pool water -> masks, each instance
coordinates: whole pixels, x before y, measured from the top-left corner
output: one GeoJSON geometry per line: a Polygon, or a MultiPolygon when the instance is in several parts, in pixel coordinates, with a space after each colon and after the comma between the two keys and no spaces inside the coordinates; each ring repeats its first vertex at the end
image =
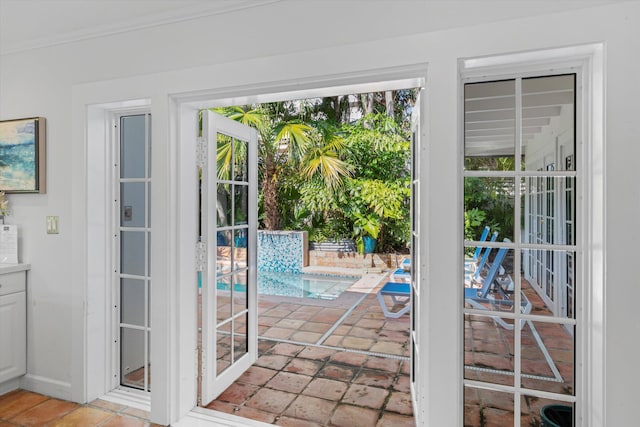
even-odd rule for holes
{"type": "MultiPolygon", "coordinates": [[[[360,278],[352,277],[284,273],[277,272],[258,272],[258,294],[293,297],[332,300],[336,298],[360,278]]],[[[233,289],[237,292],[245,292],[245,284],[235,284],[233,289]]],[[[217,289],[222,290],[229,290],[229,283],[217,283],[217,289]]]]}

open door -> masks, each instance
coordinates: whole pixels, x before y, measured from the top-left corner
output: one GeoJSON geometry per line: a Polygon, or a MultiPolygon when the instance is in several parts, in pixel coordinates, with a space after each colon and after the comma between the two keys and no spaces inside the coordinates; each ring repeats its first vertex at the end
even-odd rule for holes
{"type": "Polygon", "coordinates": [[[417,374],[417,368],[420,364],[421,349],[419,330],[421,310],[422,310],[420,296],[421,295],[419,261],[423,255],[423,246],[426,240],[420,226],[427,221],[419,221],[421,208],[420,199],[420,172],[421,140],[420,130],[421,112],[424,95],[421,89],[417,97],[411,119],[412,139],[411,149],[412,153],[411,173],[412,179],[411,206],[411,276],[411,290],[412,300],[410,340],[411,344],[411,390],[414,418],[417,425],[422,425],[422,413],[420,409],[422,380],[417,374]]]}
{"type": "Polygon", "coordinates": [[[257,133],[254,129],[206,110],[202,112],[204,144],[202,148],[205,154],[202,170],[201,233],[206,255],[202,273],[202,320],[201,401],[204,406],[213,400],[254,363],[257,357],[257,175],[257,133]]]}

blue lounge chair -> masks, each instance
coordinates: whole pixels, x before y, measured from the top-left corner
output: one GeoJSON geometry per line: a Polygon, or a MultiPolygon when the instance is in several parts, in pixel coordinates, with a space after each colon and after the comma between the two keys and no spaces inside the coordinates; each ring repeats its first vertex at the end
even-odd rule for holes
{"type": "MultiPolygon", "coordinates": [[[[498,311],[512,310],[514,305],[512,298],[512,293],[502,287],[504,280],[500,281],[498,275],[507,252],[508,248],[500,248],[497,253],[485,277],[481,278],[482,288],[465,288],[465,302],[476,309],[487,310],[491,309],[498,311]]],[[[531,312],[532,306],[525,294],[521,292],[521,313],[528,314],[531,312]]],[[[498,316],[492,316],[492,319],[498,324],[508,330],[513,330],[514,326],[498,316]]],[[[510,242],[510,239],[504,239],[503,242],[510,242]]]]}
{"type": "MultiPolygon", "coordinates": [[[[468,263],[476,263],[479,257],[482,250],[482,246],[478,246],[475,250],[473,256],[470,258],[465,258],[465,269],[467,264],[468,263]]],[[[481,235],[479,240],[481,241],[485,241],[486,240],[490,230],[490,227],[486,226],[485,227],[481,235]]]]}
{"type": "Polygon", "coordinates": [[[377,298],[385,316],[389,318],[399,318],[410,310],[411,288],[409,283],[404,283],[388,282],[377,292],[377,298]],[[390,311],[384,300],[384,296],[390,296],[394,304],[394,306],[400,304],[404,305],[401,309],[395,312],[390,311]]]}
{"type": "MultiPolygon", "coordinates": [[[[468,264],[465,261],[465,285],[469,281],[477,281],[480,279],[480,275],[487,262],[491,249],[490,247],[486,247],[484,251],[480,260],[479,264],[472,263],[468,264]]],[[[490,242],[495,242],[499,233],[496,230],[491,237],[490,242]]],[[[477,248],[476,250],[482,248],[477,248]]]]}

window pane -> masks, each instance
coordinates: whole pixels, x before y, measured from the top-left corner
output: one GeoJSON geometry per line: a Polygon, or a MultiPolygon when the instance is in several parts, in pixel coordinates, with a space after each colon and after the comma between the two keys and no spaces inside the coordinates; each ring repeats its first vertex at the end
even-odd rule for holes
{"type": "Polygon", "coordinates": [[[514,399],[512,394],[502,392],[465,387],[464,392],[464,426],[470,426],[505,427],[514,425],[514,399]]]}
{"type": "Polygon", "coordinates": [[[144,299],[145,289],[144,280],[126,279],[121,279],[120,294],[120,306],[121,310],[120,317],[120,322],[132,325],[140,326],[144,326],[144,312],[145,297],[144,299]]]}
{"type": "Polygon", "coordinates": [[[130,182],[128,183],[122,183],[120,187],[121,209],[121,226],[126,227],[145,227],[145,183],[141,182],[130,182]]]}
{"type": "Polygon", "coordinates": [[[231,357],[231,322],[229,322],[216,329],[216,373],[219,374],[229,367],[232,361],[231,357]]]}
{"type": "Polygon", "coordinates": [[[248,314],[246,313],[236,317],[233,319],[234,334],[233,338],[234,344],[233,360],[236,361],[248,352],[248,341],[247,332],[248,314]]]}
{"type": "Polygon", "coordinates": [[[522,80],[522,151],[525,170],[549,170],[550,165],[556,170],[575,170],[575,75],[569,75],[529,78],[522,80]]]}
{"type": "Polygon", "coordinates": [[[498,325],[494,319],[504,323],[506,319],[495,317],[472,315],[465,315],[465,361],[464,378],[493,384],[514,385],[514,379],[513,375],[514,369],[514,344],[513,331],[509,331],[498,325]]]}
{"type": "Polygon", "coordinates": [[[526,388],[568,395],[575,395],[574,370],[575,342],[575,327],[554,323],[528,321],[524,323],[521,335],[521,368],[522,374],[521,385],[526,388]]]}
{"type": "Polygon", "coordinates": [[[120,339],[121,341],[120,358],[121,384],[123,385],[140,389],[144,389],[144,362],[145,350],[144,343],[145,331],[126,328],[121,328],[120,339]]]}
{"type": "Polygon", "coordinates": [[[231,185],[227,184],[218,184],[217,193],[216,212],[217,222],[217,226],[220,227],[227,226],[231,225],[232,218],[231,216],[232,212],[232,208],[231,185]]]}
{"type": "Polygon", "coordinates": [[[218,133],[217,136],[217,146],[216,167],[218,180],[231,180],[231,173],[233,157],[232,153],[233,149],[232,138],[226,135],[218,133]]]}
{"type": "Polygon", "coordinates": [[[539,397],[524,395],[521,399],[521,426],[546,426],[551,425],[576,426],[573,417],[573,404],[569,402],[565,402],[539,398],[539,397]]]}
{"type": "Polygon", "coordinates": [[[216,285],[217,289],[216,296],[216,314],[217,324],[224,321],[231,317],[231,299],[232,275],[227,275],[229,276],[218,277],[216,285]]]}
{"type": "Polygon", "coordinates": [[[234,142],[234,181],[243,182],[248,182],[248,161],[247,142],[241,140],[235,139],[234,142]]]}
{"type": "Polygon", "coordinates": [[[515,99],[515,80],[493,82],[473,83],[465,85],[464,138],[465,167],[468,170],[515,170],[515,99]]]}
{"type": "Polygon", "coordinates": [[[231,246],[233,239],[231,231],[217,231],[217,264],[216,269],[218,275],[227,273],[231,270],[232,256],[231,246]]]}
{"type": "Polygon", "coordinates": [[[146,128],[144,115],[135,115],[121,118],[120,163],[120,173],[121,178],[145,178],[145,136],[146,128]]]}
{"type": "Polygon", "coordinates": [[[575,295],[576,291],[575,274],[575,262],[576,254],[572,251],[552,251],[544,250],[522,249],[522,290],[529,304],[532,314],[568,318],[575,318],[575,295]]]}
{"type": "Polygon", "coordinates": [[[513,178],[498,178],[464,177],[464,198],[465,240],[476,240],[482,233],[485,226],[489,226],[492,232],[499,231],[498,242],[506,238],[513,240],[514,232],[514,222],[515,182],[513,178]]]}
{"type": "Polygon", "coordinates": [[[521,186],[522,196],[521,214],[522,238],[522,243],[545,244],[563,244],[570,245],[575,244],[575,177],[523,177],[521,186]]]}
{"type": "Polygon", "coordinates": [[[248,186],[242,185],[234,185],[234,225],[243,225],[248,223],[248,186]]]}
{"type": "Polygon", "coordinates": [[[121,231],[121,273],[141,276],[145,276],[145,232],[131,231],[121,231]]]}

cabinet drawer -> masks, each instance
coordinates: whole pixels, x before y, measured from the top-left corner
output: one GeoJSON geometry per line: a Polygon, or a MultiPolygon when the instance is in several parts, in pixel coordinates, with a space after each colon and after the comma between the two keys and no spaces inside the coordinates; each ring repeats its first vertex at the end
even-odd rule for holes
{"type": "Polygon", "coordinates": [[[0,296],[9,294],[17,292],[25,291],[26,287],[26,276],[24,270],[19,272],[9,273],[0,275],[0,296]]]}

